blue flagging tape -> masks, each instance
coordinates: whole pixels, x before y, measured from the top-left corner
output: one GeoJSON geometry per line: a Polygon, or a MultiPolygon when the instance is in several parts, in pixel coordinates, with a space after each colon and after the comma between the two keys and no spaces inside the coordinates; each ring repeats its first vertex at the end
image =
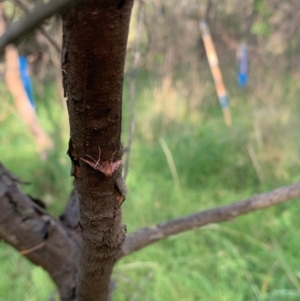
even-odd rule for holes
{"type": "Polygon", "coordinates": [[[229,107],[229,105],[228,98],[226,94],[225,95],[219,96],[219,102],[223,110],[224,109],[229,107]]]}
{"type": "Polygon", "coordinates": [[[246,87],[246,86],[248,82],[248,70],[249,58],[249,54],[248,47],[246,43],[241,43],[238,52],[238,78],[237,76],[238,82],[240,87],[246,87]]]}
{"type": "Polygon", "coordinates": [[[243,88],[247,86],[248,80],[248,75],[246,74],[238,74],[238,80],[239,86],[243,88]]]}
{"type": "Polygon", "coordinates": [[[35,108],[35,104],[32,87],[30,78],[28,70],[28,65],[27,60],[25,56],[21,56],[19,57],[20,73],[22,82],[27,95],[29,100],[32,107],[35,108]]]}

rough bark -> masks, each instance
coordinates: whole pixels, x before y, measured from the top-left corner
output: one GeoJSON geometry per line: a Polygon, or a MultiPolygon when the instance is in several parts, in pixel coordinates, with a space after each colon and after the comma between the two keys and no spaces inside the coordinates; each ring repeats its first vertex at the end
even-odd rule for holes
{"type": "Polygon", "coordinates": [[[121,159],[123,148],[120,141],[121,125],[122,91],[124,64],[129,23],[133,0],[122,1],[86,0],[75,8],[71,9],[63,18],[63,45],[62,64],[64,88],[68,98],[67,102],[70,122],[70,140],[68,152],[73,164],[71,173],[75,178],[74,182],[80,201],[80,225],[82,233],[82,247],[79,266],[78,285],[78,300],[92,301],[107,300],[109,293],[109,287],[111,272],[125,236],[125,229],[121,221],[121,205],[124,200],[125,192],[121,174],[121,159]]]}
{"type": "Polygon", "coordinates": [[[77,264],[79,255],[79,246],[72,232],[65,227],[57,220],[46,213],[44,209],[35,203],[21,191],[18,185],[20,181],[12,175],[0,163],[0,237],[19,251],[22,255],[35,264],[43,267],[49,274],[57,286],[62,301],[75,301],[77,264]]]}

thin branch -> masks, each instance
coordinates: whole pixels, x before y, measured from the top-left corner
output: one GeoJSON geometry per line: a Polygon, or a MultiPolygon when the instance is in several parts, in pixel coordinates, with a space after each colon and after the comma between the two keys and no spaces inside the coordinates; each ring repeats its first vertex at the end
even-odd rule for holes
{"type": "Polygon", "coordinates": [[[133,139],[134,129],[134,107],[136,95],[136,89],[135,85],[137,68],[140,56],[140,52],[139,48],[140,42],[141,30],[143,21],[144,11],[144,4],[142,0],[140,3],[138,13],[138,19],[136,31],[136,37],[133,52],[133,60],[132,67],[130,75],[130,117],[129,136],[127,145],[126,149],[127,149],[125,162],[124,165],[124,180],[126,180],[129,170],[129,166],[131,147],[133,139]]]}
{"type": "MultiPolygon", "coordinates": [[[[49,42],[56,50],[60,55],[61,52],[61,48],[58,44],[57,41],[54,40],[42,26],[39,26],[38,29],[45,37],[49,42]]],[[[17,5],[19,7],[26,13],[28,13],[31,11],[19,0],[14,0],[14,1],[17,5]]]]}
{"type": "Polygon", "coordinates": [[[20,252],[21,255],[26,255],[35,251],[41,248],[46,245],[46,242],[45,241],[31,248],[21,251],[20,252]]]}
{"type": "Polygon", "coordinates": [[[300,183],[295,184],[279,188],[272,191],[254,196],[232,204],[211,209],[175,219],[149,227],[140,229],[133,233],[127,236],[122,246],[121,252],[119,255],[119,259],[143,248],[155,242],[176,234],[196,228],[199,228],[212,223],[219,223],[225,221],[231,220],[238,216],[262,209],[293,199],[300,197],[300,183]]]}
{"type": "Polygon", "coordinates": [[[9,44],[17,42],[21,37],[27,34],[32,31],[37,27],[45,20],[57,13],[65,9],[72,4],[73,5],[79,2],[79,0],[52,0],[44,4],[39,4],[35,6],[29,13],[22,17],[18,22],[12,23],[0,39],[0,52],[3,52],[4,48],[9,44]]]}

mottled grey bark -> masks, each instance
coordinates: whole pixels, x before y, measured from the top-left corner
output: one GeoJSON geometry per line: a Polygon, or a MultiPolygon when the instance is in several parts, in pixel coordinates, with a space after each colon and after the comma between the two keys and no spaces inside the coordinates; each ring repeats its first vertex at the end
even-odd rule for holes
{"type": "Polygon", "coordinates": [[[77,266],[79,254],[79,246],[73,232],[65,227],[56,219],[47,214],[45,210],[34,202],[26,195],[22,191],[19,187],[19,180],[13,176],[0,163],[0,238],[15,248],[32,262],[43,267],[49,274],[57,286],[62,301],[75,301],[76,297],[75,293],[76,283],[77,266]]]}

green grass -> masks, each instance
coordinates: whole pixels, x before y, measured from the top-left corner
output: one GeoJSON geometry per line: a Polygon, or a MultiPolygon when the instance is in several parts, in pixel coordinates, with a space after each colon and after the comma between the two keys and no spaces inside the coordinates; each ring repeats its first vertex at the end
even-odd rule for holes
{"type": "MultiPolygon", "coordinates": [[[[241,92],[231,78],[227,79],[234,123],[232,129],[227,129],[214,92],[204,99],[185,99],[180,90],[174,88],[164,89],[149,75],[140,72],[137,83],[136,124],[135,138],[132,146],[130,172],[127,183],[129,192],[124,207],[123,217],[129,232],[145,226],[208,208],[225,204],[299,180],[299,105],[298,98],[300,87],[291,77],[276,83],[264,94],[254,86],[241,92]],[[165,141],[175,166],[179,178],[174,177],[161,143],[161,138],[165,141]]],[[[243,301],[247,300],[276,301],[300,300],[299,230],[300,226],[298,199],[260,212],[253,213],[230,222],[209,226],[171,237],[148,247],[123,259],[116,265],[113,276],[117,285],[113,300],[122,301],[142,300],[229,301],[243,301]]],[[[71,187],[70,168],[66,153],[68,136],[67,117],[60,103],[55,101],[54,86],[48,84],[44,99],[38,99],[38,112],[43,125],[55,140],[57,147],[45,163],[40,160],[32,138],[22,123],[9,98],[5,96],[3,111],[13,111],[1,122],[0,141],[1,161],[19,177],[31,183],[23,188],[34,196],[46,200],[51,212],[57,215],[62,209],[71,187]]],[[[33,266],[3,242],[0,242],[0,300],[44,301],[53,291],[53,285],[41,269],[33,266]]],[[[125,82],[124,99],[123,140],[126,144],[129,113],[128,83],[125,82]]]]}

